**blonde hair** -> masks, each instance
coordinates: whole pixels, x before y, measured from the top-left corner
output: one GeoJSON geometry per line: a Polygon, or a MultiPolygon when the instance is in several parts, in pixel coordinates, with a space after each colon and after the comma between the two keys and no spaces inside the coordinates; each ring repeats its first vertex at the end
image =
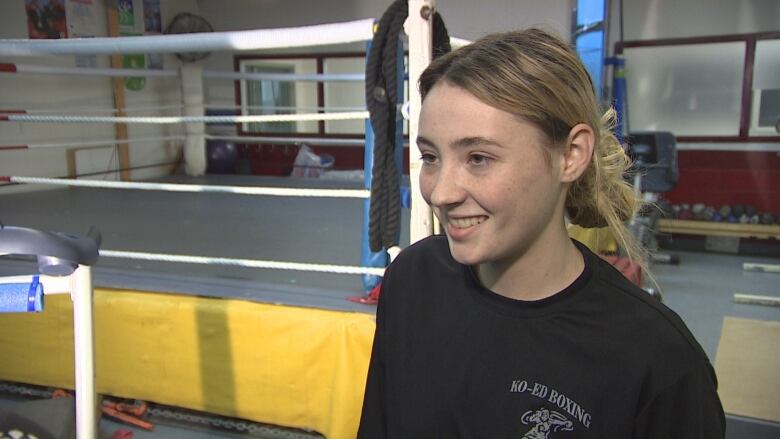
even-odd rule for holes
{"type": "Polygon", "coordinates": [[[561,39],[541,29],[531,29],[489,35],[469,45],[434,60],[420,77],[419,84],[423,100],[437,82],[444,80],[467,91],[489,105],[515,115],[536,125],[547,136],[551,148],[563,147],[572,127],[579,123],[587,124],[594,131],[596,140],[590,164],[582,176],[569,187],[565,204],[566,212],[570,222],[587,228],[608,226],[625,253],[637,262],[647,271],[645,253],[625,224],[641,204],[632,187],[625,179],[631,163],[622,146],[612,132],[616,119],[614,110],[610,108],[603,115],[595,96],[592,80],[575,51],[561,39]]]}

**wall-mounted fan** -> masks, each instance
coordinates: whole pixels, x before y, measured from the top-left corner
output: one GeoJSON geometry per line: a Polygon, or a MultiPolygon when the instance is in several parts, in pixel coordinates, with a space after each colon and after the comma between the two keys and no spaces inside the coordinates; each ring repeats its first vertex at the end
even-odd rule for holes
{"type": "MultiPolygon", "coordinates": [[[[164,31],[165,34],[182,34],[189,33],[212,32],[214,31],[211,25],[201,16],[185,12],[177,15],[173,18],[164,31]]],[[[202,59],[208,56],[210,52],[186,52],[174,54],[182,61],[187,62],[194,62],[202,59]]]]}

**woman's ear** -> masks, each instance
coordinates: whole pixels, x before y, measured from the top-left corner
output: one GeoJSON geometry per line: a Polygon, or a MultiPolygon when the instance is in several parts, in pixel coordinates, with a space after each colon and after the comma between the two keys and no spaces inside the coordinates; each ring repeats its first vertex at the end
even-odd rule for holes
{"type": "Polygon", "coordinates": [[[595,140],[595,133],[589,125],[582,123],[578,123],[570,130],[562,157],[561,181],[565,183],[570,183],[576,181],[585,171],[589,165],[594,152],[595,140]]]}

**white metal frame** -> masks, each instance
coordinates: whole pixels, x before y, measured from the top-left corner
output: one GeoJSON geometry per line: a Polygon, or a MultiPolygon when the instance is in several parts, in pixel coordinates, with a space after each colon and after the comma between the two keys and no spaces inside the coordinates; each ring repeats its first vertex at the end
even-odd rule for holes
{"type": "MultiPolygon", "coordinates": [[[[70,293],[73,304],[74,326],[74,342],[76,409],[76,439],[96,439],[98,430],[98,411],[95,384],[94,349],[93,308],[93,295],[91,267],[81,264],[70,276],[56,277],[43,275],[39,275],[39,281],[43,286],[45,295],[70,293]]],[[[0,278],[0,283],[32,283],[32,275],[24,276],[9,276],[0,278]]]]}
{"type": "Polygon", "coordinates": [[[93,439],[97,437],[98,425],[97,408],[97,398],[95,384],[93,308],[93,295],[91,267],[82,265],[70,276],[71,282],[71,299],[73,303],[74,328],[75,368],[76,400],[76,439],[93,439]]]}

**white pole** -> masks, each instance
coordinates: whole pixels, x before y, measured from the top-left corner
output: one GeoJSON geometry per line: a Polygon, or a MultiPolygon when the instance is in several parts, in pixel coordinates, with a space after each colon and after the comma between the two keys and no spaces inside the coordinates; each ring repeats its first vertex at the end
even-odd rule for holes
{"type": "Polygon", "coordinates": [[[152,35],[121,37],[76,38],[43,40],[15,39],[0,39],[0,56],[82,55],[99,55],[145,53],[166,53],[225,50],[232,51],[244,51],[266,49],[287,49],[295,47],[309,47],[369,41],[373,36],[374,18],[355,21],[296,27],[223,32],[211,32],[191,34],[152,35]]]}
{"type": "MultiPolygon", "coordinates": [[[[205,110],[203,103],[203,70],[201,66],[195,65],[182,65],[180,70],[181,78],[181,91],[184,116],[204,116],[205,110]]],[[[187,175],[198,176],[205,174],[207,168],[205,132],[205,125],[202,121],[185,124],[186,138],[184,148],[185,170],[187,175]]]]}
{"type": "MultiPolygon", "coordinates": [[[[21,64],[0,63],[0,67],[5,66],[16,71],[9,71],[5,73],[17,73],[86,76],[121,77],[125,76],[136,77],[154,77],[175,78],[179,76],[179,72],[173,69],[167,70],[108,68],[92,68],[70,67],[48,66],[21,64]]],[[[365,80],[365,73],[315,74],[258,73],[225,71],[211,71],[203,70],[203,78],[234,80],[259,80],[282,81],[302,81],[319,82],[323,81],[336,82],[360,82],[365,80]]]]}
{"type": "Polygon", "coordinates": [[[419,176],[422,163],[419,157],[419,151],[416,145],[416,141],[418,130],[418,122],[421,106],[421,98],[417,83],[422,72],[430,63],[432,55],[432,25],[435,0],[409,0],[409,12],[406,24],[406,30],[409,41],[409,84],[410,106],[409,128],[410,144],[409,151],[411,195],[410,244],[420,240],[432,234],[433,228],[431,209],[422,198],[419,188],[419,176]]]}
{"type": "Polygon", "coordinates": [[[93,294],[91,272],[91,267],[82,265],[71,275],[71,298],[73,303],[74,325],[76,408],[76,439],[95,439],[97,435],[97,402],[95,384],[93,333],[93,294]]]}
{"type": "Polygon", "coordinates": [[[20,64],[13,65],[18,73],[60,75],[93,76],[120,77],[120,76],[165,77],[175,78],[179,73],[175,70],[161,70],[106,68],[90,68],[70,67],[48,66],[20,64]]]}

